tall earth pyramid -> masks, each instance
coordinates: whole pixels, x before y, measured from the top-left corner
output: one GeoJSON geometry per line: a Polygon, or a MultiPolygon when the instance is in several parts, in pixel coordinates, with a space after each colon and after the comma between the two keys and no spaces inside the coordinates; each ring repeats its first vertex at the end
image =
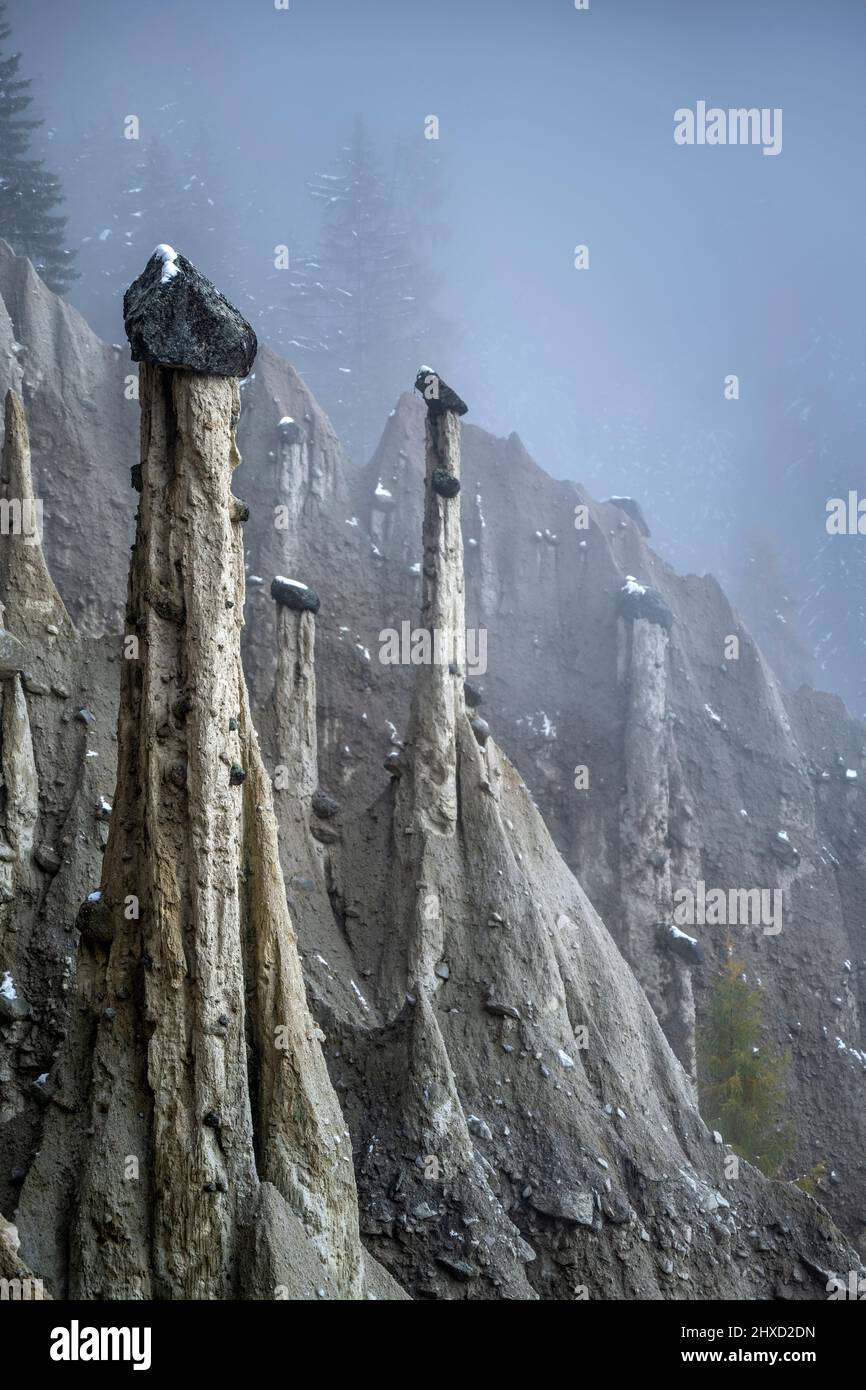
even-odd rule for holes
{"type": "Polygon", "coordinates": [[[125,297],[125,315],[134,357],[140,361],[141,459],[132,479],[141,494],[129,581],[118,731],[118,775],[101,885],[79,912],[78,1005],[39,1155],[23,1188],[17,1217],[23,1254],[56,1294],[82,1298],[329,1298],[402,1297],[401,1292],[360,1246],[351,1144],[322,1056],[319,1032],[308,1011],[280,866],[271,790],[252,725],[240,656],[244,585],[241,507],[231,492],[239,402],[237,374],[250,371],[256,338],[242,318],[185,258],[161,246],[125,297]]]}

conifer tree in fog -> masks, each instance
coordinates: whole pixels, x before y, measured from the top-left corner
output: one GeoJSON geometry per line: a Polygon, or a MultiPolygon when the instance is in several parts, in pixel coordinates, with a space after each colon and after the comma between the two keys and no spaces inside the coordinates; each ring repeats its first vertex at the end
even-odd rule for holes
{"type": "Polygon", "coordinates": [[[47,170],[42,159],[34,157],[32,146],[34,133],[44,123],[28,114],[33,99],[29,91],[31,80],[19,76],[21,54],[4,52],[12,30],[5,18],[6,5],[0,2],[0,234],[18,254],[29,258],[44,281],[56,292],[62,292],[78,277],[72,263],[74,254],[65,247],[66,218],[58,212],[63,196],[58,178],[47,170]]]}
{"type": "Polygon", "coordinates": [[[365,462],[378,441],[386,414],[419,364],[419,352],[433,356],[444,327],[432,316],[432,279],[423,262],[425,220],[432,210],[420,191],[427,186],[417,164],[403,154],[395,158],[391,172],[386,173],[362,121],[356,120],[349,143],[340,150],[334,172],[316,174],[307,186],[322,215],[317,252],[293,255],[287,295],[282,296],[285,319],[273,336],[276,347],[294,362],[330,413],[342,441],[356,462],[365,462]]]}
{"type": "Polygon", "coordinates": [[[106,201],[107,208],[92,225],[82,247],[82,265],[88,281],[86,311],[94,327],[106,336],[116,336],[124,290],[140,271],[157,244],[167,241],[183,253],[251,315],[244,272],[244,238],[251,219],[239,214],[236,203],[212,156],[204,130],[189,132],[183,119],[140,142],[114,137],[109,148],[98,138],[82,160],[84,176],[96,160],[106,160],[112,170],[114,187],[106,201]]]}

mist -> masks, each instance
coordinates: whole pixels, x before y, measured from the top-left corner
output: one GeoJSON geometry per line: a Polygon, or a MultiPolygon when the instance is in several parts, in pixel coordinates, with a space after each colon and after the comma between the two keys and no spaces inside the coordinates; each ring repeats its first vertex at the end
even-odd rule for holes
{"type": "MultiPolygon", "coordinates": [[[[109,219],[149,141],[158,141],[181,204],[191,171],[204,164],[219,186],[210,241],[187,249],[182,227],[147,224],[148,240],[175,243],[228,291],[226,265],[237,272],[238,298],[260,335],[304,372],[273,249],[316,250],[320,212],[307,184],[330,169],[359,117],[386,171],[398,149],[422,181],[412,238],[423,257],[437,329],[385,367],[365,427],[348,451],[359,466],[372,453],[387,412],[423,360],[461,383],[474,422],[504,436],[515,430],[543,469],[585,483],[596,495],[633,494],[643,505],[657,549],[678,569],[718,575],[764,643],[798,643],[791,675],[840,692],[857,714],[866,708],[863,674],[866,606],[862,541],[827,535],[827,501],[864,485],[864,287],[860,266],[864,221],[863,12],[855,0],[806,5],[736,1],[719,10],[679,0],[576,7],[568,0],[418,6],[291,0],[288,7],[228,0],[61,3],[12,0],[6,12],[45,125],[36,139],[66,193],[67,239],[81,272],[68,297],[106,338],[122,339],[120,266],[110,257],[135,204],[109,219]],[[700,104],[781,112],[780,147],[772,158],[758,145],[677,144],[675,112],[700,104]],[[423,208],[424,178],[435,173],[436,203],[423,208]],[[138,139],[127,139],[130,115],[137,117],[138,139]]],[[[336,418],[340,405],[312,370],[312,384],[336,418]]]]}

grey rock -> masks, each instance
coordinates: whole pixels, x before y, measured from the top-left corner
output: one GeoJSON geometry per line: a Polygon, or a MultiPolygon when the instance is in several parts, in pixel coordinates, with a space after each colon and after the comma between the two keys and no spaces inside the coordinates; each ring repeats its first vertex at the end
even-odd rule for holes
{"type": "Polygon", "coordinates": [[[484,1006],[487,1012],[493,1015],[519,1020],[521,1016],[517,1008],[513,1006],[498,1000],[491,996],[485,1002],[484,1006]]]}
{"type": "Polygon", "coordinates": [[[311,808],[316,816],[324,820],[333,819],[339,812],[339,802],[332,796],[320,788],[314,794],[311,800],[311,808]]]}
{"type": "Polygon", "coordinates": [[[34,852],[34,858],[38,866],[48,873],[55,873],[59,870],[62,861],[60,855],[49,845],[42,843],[37,846],[34,852]]]}
{"type": "Polygon", "coordinates": [[[110,912],[104,898],[100,897],[94,900],[88,899],[80,906],[76,919],[76,926],[85,940],[102,945],[110,945],[114,936],[114,926],[110,912]]]}
{"type": "Polygon", "coordinates": [[[477,1137],[481,1138],[488,1141],[492,1140],[492,1132],[488,1124],[482,1119],[474,1114],[467,1117],[467,1126],[470,1132],[477,1137]]]}
{"type": "Polygon", "coordinates": [[[447,1272],[462,1282],[467,1282],[478,1277],[479,1271],[466,1261],[458,1260],[445,1256],[437,1256],[437,1263],[447,1272]]]}
{"type": "Polygon", "coordinates": [[[10,675],[23,670],[26,656],[25,649],[21,642],[8,631],[0,627],[0,675],[10,675]]]}
{"type": "Polygon", "coordinates": [[[458,478],[446,469],[442,468],[435,468],[432,473],[431,480],[433,490],[439,495],[447,499],[455,498],[459,493],[461,486],[458,478]]]}
{"type": "Polygon", "coordinates": [[[467,413],[468,407],[455,391],[434,371],[423,367],[418,373],[415,383],[415,389],[420,392],[430,413],[451,411],[461,416],[467,413]]]}
{"type": "Polygon", "coordinates": [[[662,929],[664,943],[667,949],[679,959],[689,966],[695,966],[703,963],[704,957],[703,949],[697,939],[688,935],[675,926],[671,924],[662,929]]]}
{"type": "Polygon", "coordinates": [[[124,325],[131,349],[132,360],[227,377],[246,377],[251,370],[257,351],[257,339],[252,327],[207,278],[202,275],[184,255],[177,254],[171,263],[155,251],[138,279],[129,287],[124,297],[124,325]],[[175,271],[169,274],[169,264],[173,265],[175,271]]]}
{"type": "Polygon", "coordinates": [[[43,696],[50,694],[50,687],[46,684],[38,680],[29,673],[25,673],[22,678],[22,682],[27,693],[32,695],[43,696]]]}
{"type": "Polygon", "coordinates": [[[333,845],[338,843],[341,838],[340,831],[331,826],[327,825],[313,824],[310,828],[311,835],[320,843],[327,845],[333,845]]]}
{"type": "Polygon", "coordinates": [[[275,577],[271,585],[271,595],[278,604],[296,611],[308,611],[314,614],[318,613],[320,606],[320,599],[316,592],[307,586],[299,586],[289,582],[280,577],[275,577]]]}
{"type": "Polygon", "coordinates": [[[772,840],[770,846],[772,854],[783,864],[788,867],[796,867],[800,861],[799,851],[792,845],[789,839],[783,837],[780,831],[772,840]]]}
{"type": "Polygon", "coordinates": [[[594,1197],[591,1189],[571,1189],[557,1185],[538,1189],[532,1192],[528,1199],[530,1205],[541,1214],[573,1224],[592,1227],[594,1217],[594,1197]]]}
{"type": "Polygon", "coordinates": [[[278,427],[280,438],[286,443],[290,445],[301,444],[306,438],[306,431],[295,420],[289,417],[285,417],[278,422],[278,427]]]}
{"type": "Polygon", "coordinates": [[[10,1023],[24,1020],[29,1017],[30,1009],[26,1001],[18,991],[15,998],[8,998],[6,994],[0,993],[0,1023],[10,1023]]]}
{"type": "Polygon", "coordinates": [[[482,747],[486,745],[490,734],[490,728],[487,722],[482,718],[475,716],[470,721],[472,731],[477,741],[482,747]]]}
{"type": "Polygon", "coordinates": [[[625,588],[621,589],[618,598],[618,613],[625,618],[633,620],[641,618],[660,626],[669,631],[674,620],[672,611],[666,602],[656,590],[647,586],[643,586],[644,592],[634,592],[625,588]]]}

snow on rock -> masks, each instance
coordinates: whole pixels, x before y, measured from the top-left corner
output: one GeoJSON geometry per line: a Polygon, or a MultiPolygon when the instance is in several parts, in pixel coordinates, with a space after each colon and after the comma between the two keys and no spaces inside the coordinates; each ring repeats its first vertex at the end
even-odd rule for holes
{"type": "Polygon", "coordinates": [[[351,986],[358,1000],[365,1012],[369,1012],[369,1006],[365,998],[354,979],[350,979],[351,986]]]}
{"type": "Polygon", "coordinates": [[[0,996],[10,1000],[15,1000],[17,997],[17,992],[15,988],[11,972],[6,971],[0,981],[0,996]]]}
{"type": "Polygon", "coordinates": [[[167,284],[180,274],[180,268],[177,264],[177,253],[169,244],[158,244],[153,254],[161,260],[163,268],[160,279],[162,285],[167,284]]]}

